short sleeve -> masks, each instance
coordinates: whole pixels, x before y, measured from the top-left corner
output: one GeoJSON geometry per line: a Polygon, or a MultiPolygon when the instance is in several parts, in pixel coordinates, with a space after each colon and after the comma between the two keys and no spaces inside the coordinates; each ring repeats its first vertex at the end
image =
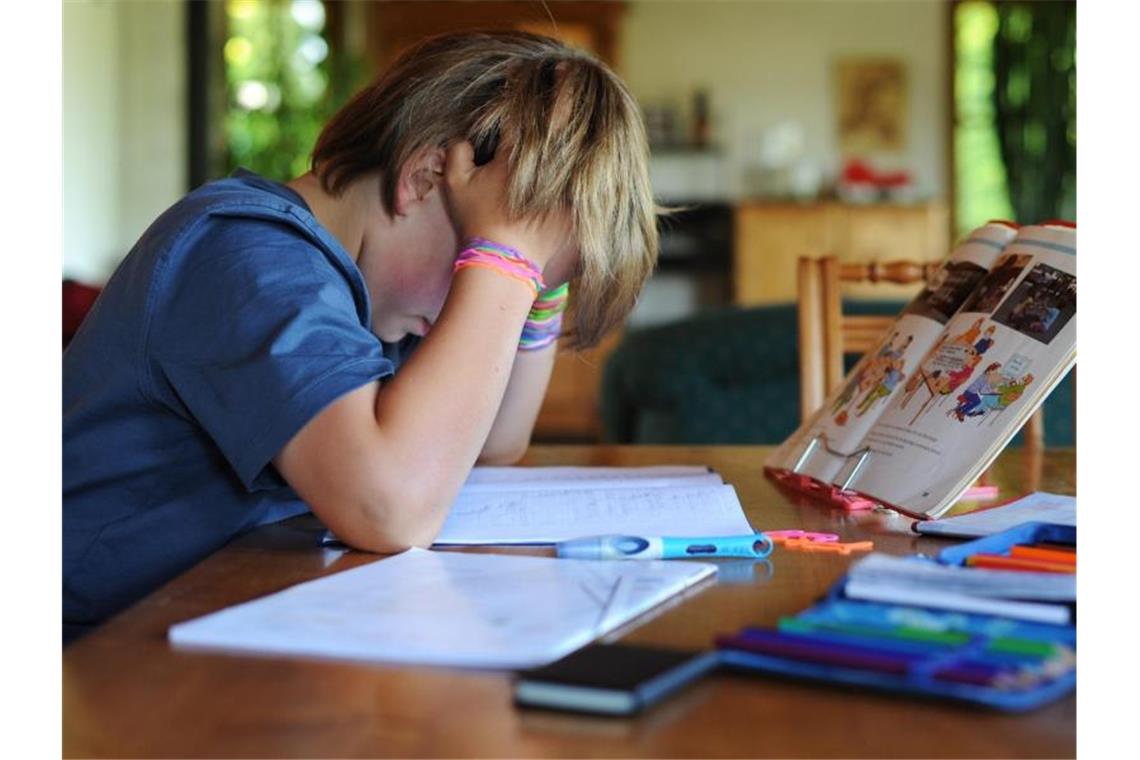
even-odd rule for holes
{"type": "Polygon", "coordinates": [[[157,295],[147,347],[152,363],[153,390],[195,421],[215,443],[244,486],[249,490],[281,484],[278,476],[265,468],[297,431],[326,406],[344,394],[395,371],[395,364],[384,355],[384,344],[366,327],[368,308],[362,282],[353,283],[322,249],[286,224],[260,220],[226,219],[210,223],[213,230],[200,237],[188,254],[172,264],[157,295]]]}

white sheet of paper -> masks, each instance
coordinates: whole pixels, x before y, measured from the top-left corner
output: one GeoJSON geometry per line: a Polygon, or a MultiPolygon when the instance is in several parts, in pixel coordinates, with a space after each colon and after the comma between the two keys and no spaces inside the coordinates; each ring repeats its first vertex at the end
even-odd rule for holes
{"type": "Polygon", "coordinates": [[[671,465],[640,467],[564,466],[521,467],[517,466],[480,466],[473,469],[465,483],[470,484],[521,482],[549,484],[564,481],[591,480],[624,480],[648,478],[666,478],[709,475],[712,470],[705,466],[671,465]]]}
{"type": "Polygon", "coordinates": [[[915,524],[915,530],[924,534],[969,537],[980,537],[997,533],[1027,522],[1036,521],[1054,523],[1076,527],[1076,497],[1042,492],[1036,492],[1027,496],[1004,505],[976,510],[972,512],[933,521],[923,521],[915,524]]]}
{"type": "Polygon", "coordinates": [[[904,585],[887,584],[851,579],[845,585],[845,593],[851,598],[888,604],[924,607],[961,612],[1009,617],[1037,622],[1061,625],[1071,623],[1071,616],[1067,607],[1050,603],[1016,601],[974,596],[952,592],[934,591],[925,588],[917,589],[904,585]]]}
{"type": "Polygon", "coordinates": [[[169,640],[178,646],[427,665],[506,669],[533,667],[549,663],[630,620],[716,572],[715,565],[687,561],[599,562],[532,557],[436,552],[415,549],[170,627],[169,640]]]}
{"type": "Polygon", "coordinates": [[[925,590],[982,597],[1057,602],[1072,602],[1076,600],[1076,574],[999,570],[945,565],[909,557],[900,557],[874,552],[854,563],[849,570],[849,581],[857,581],[864,586],[873,585],[904,587],[916,592],[925,590]]]}
{"type": "Polygon", "coordinates": [[[436,541],[436,545],[459,544],[534,544],[551,543],[585,536],[607,534],[627,534],[647,536],[704,536],[748,534],[754,532],[746,519],[734,489],[729,485],[667,488],[565,489],[490,492],[465,490],[456,499],[436,541]]]}

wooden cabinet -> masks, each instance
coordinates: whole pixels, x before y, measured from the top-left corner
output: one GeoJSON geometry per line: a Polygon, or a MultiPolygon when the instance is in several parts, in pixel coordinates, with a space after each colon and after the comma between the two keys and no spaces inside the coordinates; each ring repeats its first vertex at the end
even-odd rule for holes
{"type": "Polygon", "coordinates": [[[557,357],[546,396],[535,427],[534,438],[536,442],[551,441],[597,442],[601,439],[602,427],[599,408],[602,372],[607,358],[620,341],[622,330],[615,330],[595,347],[581,352],[561,351],[557,357]]]}
{"type": "Polygon", "coordinates": [[[431,2],[383,1],[367,3],[367,49],[373,71],[381,72],[407,47],[428,36],[467,29],[512,29],[539,33],[557,38],[569,45],[589,50],[611,66],[616,66],[617,43],[620,20],[625,11],[624,2],[578,1],[543,3],[503,0],[476,2],[449,0],[431,2]]]}
{"type": "MultiPolygon", "coordinates": [[[[896,260],[937,261],[947,256],[951,243],[948,215],[943,204],[936,202],[913,205],[875,205],[861,206],[836,203],[805,204],[749,202],[738,205],[735,218],[734,271],[734,301],[742,306],[796,301],[796,262],[800,256],[836,256],[842,261],[896,260]]],[[[919,286],[886,286],[879,284],[865,286],[853,285],[844,291],[856,296],[908,299],[919,286]]]]}

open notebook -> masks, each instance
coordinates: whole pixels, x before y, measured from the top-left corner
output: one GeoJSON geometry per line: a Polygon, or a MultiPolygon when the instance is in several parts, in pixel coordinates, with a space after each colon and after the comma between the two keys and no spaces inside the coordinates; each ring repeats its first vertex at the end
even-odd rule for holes
{"type": "Polygon", "coordinates": [[[733,487],[724,483],[720,476],[704,467],[674,467],[618,468],[515,467],[511,468],[476,468],[453,505],[435,544],[511,544],[548,543],[597,534],[674,535],[738,535],[752,532],[733,487]]]}
{"type": "MultiPolygon", "coordinates": [[[[739,535],[753,532],[733,487],[724,483],[720,475],[702,466],[654,466],[650,467],[475,467],[452,506],[434,545],[483,545],[548,544],[590,535],[625,534],[652,536],[698,536],[739,535]]],[[[336,541],[330,534],[325,542],[336,541]]]]}

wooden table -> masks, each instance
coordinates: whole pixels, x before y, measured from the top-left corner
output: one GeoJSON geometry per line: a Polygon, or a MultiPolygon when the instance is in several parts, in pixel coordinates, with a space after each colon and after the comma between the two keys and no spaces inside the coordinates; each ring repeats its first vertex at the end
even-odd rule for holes
{"type": "MultiPolygon", "coordinates": [[[[373,555],[324,551],[316,546],[321,529],[314,518],[304,517],[260,529],[229,545],[63,652],[63,743],[65,756],[168,757],[526,756],[777,757],[1075,757],[1075,697],[1026,715],[1008,715],[966,706],[728,673],[712,676],[634,719],[602,718],[517,709],[511,704],[511,681],[507,674],[176,651],[166,641],[167,626],[307,580],[376,560],[373,555]]],[[[900,554],[937,551],[945,542],[912,534],[909,519],[884,511],[844,514],[784,493],[762,475],[761,464],[769,449],[761,447],[549,447],[534,447],[523,463],[590,465],[710,464],[734,485],[751,523],[758,529],[800,528],[838,532],[847,540],[872,538],[877,550],[900,554]]],[[[749,624],[770,624],[809,605],[844,572],[851,558],[777,549],[768,564],[735,563],[715,584],[649,613],[640,624],[615,636],[629,642],[707,649],[714,634],[749,624]]],[[[1031,488],[1075,494],[1075,454],[1070,450],[1033,454],[1012,450],[1002,455],[990,473],[1004,500],[1031,488]]]]}

